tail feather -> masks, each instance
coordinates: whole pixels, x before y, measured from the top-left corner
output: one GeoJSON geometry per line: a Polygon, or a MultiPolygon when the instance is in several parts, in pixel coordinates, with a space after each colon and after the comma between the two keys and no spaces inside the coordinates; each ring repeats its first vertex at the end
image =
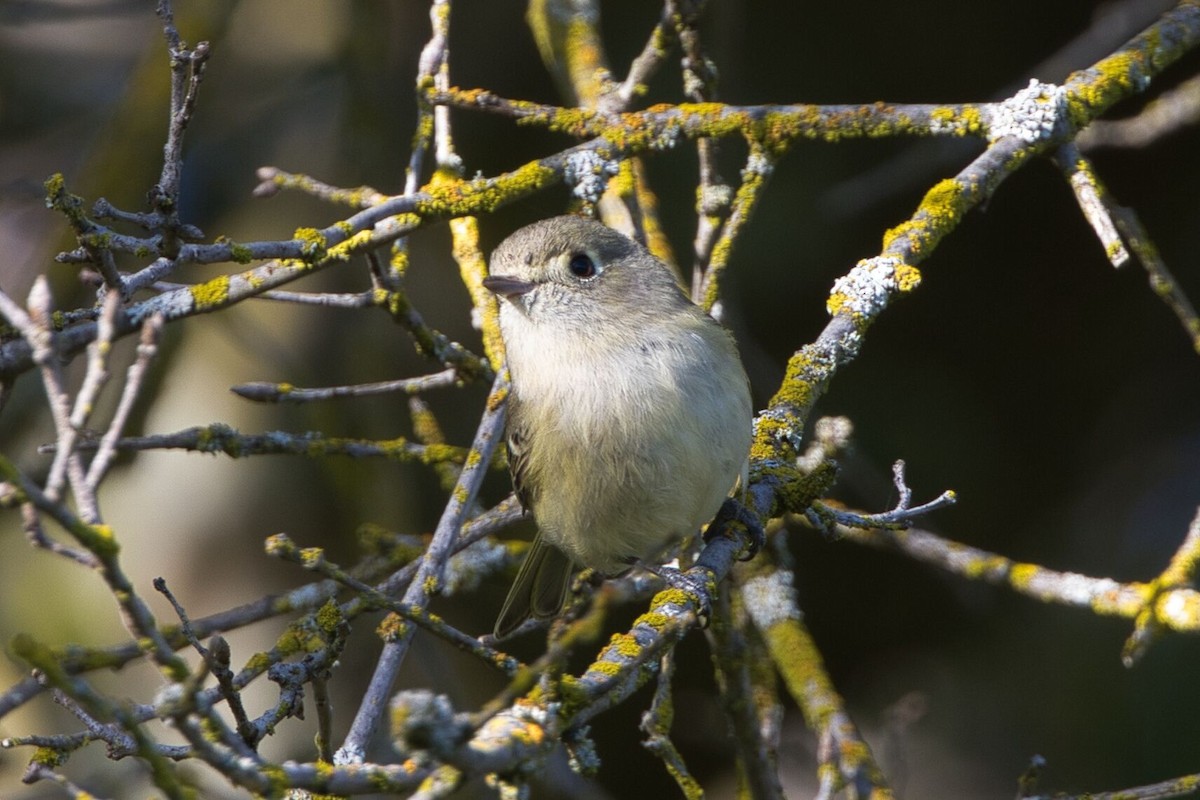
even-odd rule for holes
{"type": "Polygon", "coordinates": [[[539,533],[534,540],[501,609],[494,628],[494,634],[497,639],[502,639],[514,632],[527,618],[544,619],[553,618],[559,614],[565,602],[573,567],[571,560],[558,548],[545,542],[539,533]]]}

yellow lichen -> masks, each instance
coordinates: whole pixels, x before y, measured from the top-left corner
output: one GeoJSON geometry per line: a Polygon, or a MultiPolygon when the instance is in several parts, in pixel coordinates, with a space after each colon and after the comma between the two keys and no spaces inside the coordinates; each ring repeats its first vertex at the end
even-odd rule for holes
{"type": "Polygon", "coordinates": [[[939,107],[930,112],[930,127],[936,132],[950,131],[954,136],[981,135],[986,130],[980,109],[973,105],[967,105],[959,108],[949,107],[939,107]]]}
{"type": "Polygon", "coordinates": [[[612,677],[620,674],[622,666],[618,663],[609,661],[598,661],[590,665],[587,671],[588,674],[596,673],[608,677],[612,677]]]}
{"type": "Polygon", "coordinates": [[[515,740],[529,746],[535,747],[541,744],[545,738],[545,731],[541,726],[536,724],[527,722],[526,724],[509,730],[515,740]]]}
{"type": "Polygon", "coordinates": [[[317,610],[317,625],[325,634],[325,636],[332,636],[342,624],[344,620],[341,607],[333,599],[325,600],[325,604],[317,610]]]}
{"type": "Polygon", "coordinates": [[[333,259],[346,260],[352,255],[374,244],[371,230],[365,229],[329,249],[328,256],[333,259]]]}
{"type": "Polygon", "coordinates": [[[492,212],[501,205],[549,185],[556,177],[555,171],[536,162],[532,162],[494,180],[464,181],[458,180],[450,181],[436,180],[424,187],[423,191],[430,198],[416,203],[416,213],[422,217],[451,217],[492,212]]]}
{"type": "Polygon", "coordinates": [[[198,312],[222,306],[228,302],[229,296],[230,277],[226,275],[221,275],[205,283],[190,286],[189,291],[192,295],[194,307],[198,312]]]}
{"type": "Polygon", "coordinates": [[[831,317],[836,316],[845,308],[850,301],[849,296],[843,292],[832,292],[826,302],[826,306],[827,312],[831,317]]]}
{"type": "Polygon", "coordinates": [[[960,219],[963,211],[963,198],[964,188],[956,179],[944,179],[935,185],[927,192],[920,205],[918,212],[926,215],[942,226],[954,225],[960,219]]]}
{"type": "Polygon", "coordinates": [[[902,251],[919,254],[936,246],[937,242],[959,222],[967,206],[966,194],[969,188],[953,178],[948,178],[937,183],[926,193],[912,219],[886,231],[883,237],[882,247],[883,253],[902,251]]]}
{"type": "Polygon", "coordinates": [[[969,578],[974,579],[986,578],[1003,570],[1009,563],[1008,559],[1000,556],[991,555],[983,557],[972,558],[963,560],[960,556],[964,549],[960,544],[950,547],[951,554],[960,559],[961,563],[964,563],[964,575],[969,578]]]}
{"type": "Polygon", "coordinates": [[[1142,58],[1141,54],[1124,49],[1098,62],[1093,69],[1098,74],[1096,78],[1083,83],[1068,99],[1068,112],[1073,123],[1081,126],[1102,112],[1119,99],[1134,91],[1137,87],[1132,76],[1134,70],[1140,70],[1142,58]]]}
{"type": "Polygon", "coordinates": [[[388,613],[376,628],[376,634],[385,642],[393,642],[398,641],[407,635],[411,628],[408,622],[398,615],[394,613],[388,613]]]}
{"type": "Polygon", "coordinates": [[[1038,567],[1033,564],[1015,564],[1010,568],[1009,575],[1010,582],[1015,588],[1022,589],[1026,589],[1038,572],[1038,567]]]}
{"type": "Polygon", "coordinates": [[[771,407],[784,406],[792,408],[806,408],[812,403],[817,387],[813,378],[817,375],[824,372],[824,368],[812,359],[809,347],[804,347],[789,359],[784,377],[775,395],[770,402],[771,407]]]}
{"type": "Polygon", "coordinates": [[[64,764],[68,757],[68,753],[64,751],[49,747],[36,747],[31,759],[31,763],[51,768],[56,768],[64,764]]]}
{"type": "Polygon", "coordinates": [[[894,268],[894,278],[898,291],[902,294],[908,293],[914,290],[920,285],[921,279],[921,274],[918,268],[905,264],[900,264],[894,268]]]}
{"type": "Polygon", "coordinates": [[[53,201],[64,193],[65,189],[65,177],[60,173],[54,173],[44,181],[44,187],[47,199],[47,204],[50,205],[53,201]]]}
{"type": "Polygon", "coordinates": [[[324,256],[327,244],[326,240],[320,231],[314,228],[303,227],[296,230],[292,238],[300,243],[302,259],[310,263],[318,260],[324,256]]]}
{"type": "Polygon", "coordinates": [[[799,704],[808,725],[814,729],[823,729],[829,717],[841,708],[840,697],[829,682],[819,651],[806,629],[795,620],[787,619],[777,623],[764,632],[772,658],[790,691],[799,704]]]}
{"type": "Polygon", "coordinates": [[[322,565],[325,561],[324,550],[318,547],[307,547],[301,549],[299,552],[301,564],[308,569],[314,569],[322,565]]]}
{"type": "Polygon", "coordinates": [[[271,661],[269,654],[262,652],[258,652],[251,656],[245,663],[244,670],[252,675],[261,673],[266,671],[270,665],[271,661]]]}
{"type": "Polygon", "coordinates": [[[667,624],[671,618],[665,614],[651,611],[638,616],[637,624],[645,625],[655,630],[662,630],[667,624]]]}
{"type": "Polygon", "coordinates": [[[613,636],[608,649],[614,651],[624,658],[629,659],[633,659],[637,657],[641,654],[642,650],[636,639],[627,634],[617,634],[613,636]]]}

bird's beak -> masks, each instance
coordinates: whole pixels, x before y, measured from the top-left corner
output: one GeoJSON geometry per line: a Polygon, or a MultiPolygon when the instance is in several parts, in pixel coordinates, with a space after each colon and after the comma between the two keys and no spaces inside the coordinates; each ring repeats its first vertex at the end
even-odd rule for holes
{"type": "Polygon", "coordinates": [[[509,299],[526,294],[536,286],[533,282],[520,280],[513,278],[493,275],[483,278],[482,283],[485,288],[496,294],[509,299]]]}

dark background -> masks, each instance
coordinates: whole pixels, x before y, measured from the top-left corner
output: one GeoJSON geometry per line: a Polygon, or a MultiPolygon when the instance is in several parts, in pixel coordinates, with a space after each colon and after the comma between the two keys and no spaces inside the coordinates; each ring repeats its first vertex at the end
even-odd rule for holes
{"type": "MultiPolygon", "coordinates": [[[[924,284],[871,328],[861,358],[839,374],[817,411],[850,416],[857,436],[834,496],[873,512],[895,502],[888,467],[903,457],[918,502],[953,487],[960,503],[927,521],[940,534],[1017,559],[1118,580],[1149,580],[1167,564],[1200,500],[1200,358],[1137,264],[1113,270],[1054,165],[1036,161],[1010,179],[921,265],[924,284]]],[[[1010,797],[1032,754],[1046,757],[1045,789],[1098,792],[1200,771],[1200,641],[1168,635],[1131,671],[1118,658],[1131,624],[1035,602],[883,554],[794,532],[802,606],[836,684],[878,755],[907,797],[1010,797]],[[927,711],[898,741],[887,733],[888,708],[917,696],[927,711]]],[[[253,201],[254,169],[266,163],[339,185],[401,190],[414,117],[413,77],[430,25],[422,2],[179,2],[178,23],[186,40],[210,39],[214,50],[186,150],[183,216],[207,233],[244,241],[287,238],[297,226],[324,226],[348,212],[293,193],[253,201]]],[[[1102,57],[1169,6],[1161,2],[712,3],[703,26],[727,103],[996,100],[1037,79],[1054,82],[1102,57]]],[[[36,274],[49,274],[60,308],[90,303],[71,269],[52,260],[70,241],[64,220],[43,208],[41,180],[59,170],[73,192],[140,210],[161,165],[168,72],[160,28],[143,2],[0,2],[0,288],[22,299],[36,274]]],[[[408,533],[431,529],[442,507],[435,479],[423,468],[343,459],[263,458],[240,461],[170,452],[124,461],[100,498],[140,589],[162,574],[195,617],[305,582],[307,575],[261,555],[261,539],[280,530],[349,564],[355,527],[369,521],[408,533]]],[[[787,356],[821,331],[828,288],[859,259],[879,253],[881,233],[908,217],[929,185],[960,170],[983,144],[948,140],[877,140],[832,144],[800,142],[781,164],[734,252],[725,301],[761,407],[777,387],[787,356]]],[[[171,326],[133,432],[159,433],[224,420],[247,432],[276,429],[379,438],[412,433],[402,398],[380,398],[301,406],[254,406],[229,394],[228,386],[253,379],[319,386],[411,376],[432,370],[384,315],[255,303],[171,326]]],[[[1200,140],[1191,128],[1136,151],[1100,150],[1091,155],[1118,201],[1136,209],[1188,296],[1200,298],[1200,140]]],[[[116,642],[123,632],[100,580],[24,544],[12,513],[0,517],[0,635],[28,631],[49,642],[116,642]]],[[[452,22],[452,82],[548,103],[558,99],[515,2],[456,1],[452,22]]],[[[678,739],[714,798],[731,795],[731,763],[700,636],[682,647],[678,739]]],[[[573,788],[576,796],[672,796],[667,775],[636,743],[644,696],[596,723],[604,789],[573,788]]],[[[443,225],[412,237],[411,296],[430,324],[478,349],[443,225]]],[[[455,112],[455,139],[468,173],[491,175],[562,148],[568,140],[495,117],[455,112]]],[[[411,654],[403,681],[447,691],[460,709],[480,703],[500,684],[445,648],[425,642],[411,654]]],[[[675,252],[688,253],[694,222],[695,155],[684,146],[648,162],[675,252]]],[[[0,450],[36,473],[48,464],[33,448],[53,438],[38,379],[29,374],[0,418],[0,450]]],[[[603,36],[619,77],[659,15],[656,3],[603,2],[603,36]]],[[[376,654],[370,621],[361,622],[335,682],[339,740],[376,654]]],[[[784,777],[794,797],[812,793],[813,743],[794,708],[785,721],[784,777]]],[[[428,395],[452,442],[470,441],[485,391],[480,387],[428,395]]],[[[559,189],[480,220],[488,249],[519,224],[562,210],[567,193],[559,189]]],[[[123,795],[138,769],[110,765],[94,745],[68,771],[99,794],[123,795]]],[[[497,584],[438,608],[470,631],[486,631],[505,587],[497,584]]],[[[46,701],[0,722],[0,736],[77,728],[46,701]]],[[[296,289],[358,292],[367,286],[361,261],[309,278],[296,289]]],[[[26,752],[0,752],[0,795],[57,797],[49,787],[16,788],[26,752]]],[[[265,750],[273,757],[311,758],[311,722],[294,723],[265,750]]],[[[235,661],[271,644],[278,624],[233,635],[235,661]]],[[[655,80],[648,103],[681,100],[674,64],[655,80]]],[[[1195,54],[1166,71],[1147,98],[1197,73],[1195,54]]],[[[141,685],[157,685],[149,669],[96,678],[104,687],[141,685]]],[[[230,267],[190,268],[172,280],[197,283],[230,267]]],[[[724,175],[735,180],[745,148],[729,143],[724,175]]],[[[499,474],[485,486],[485,501],[500,500],[508,484],[499,474]]],[[[1110,117],[1134,114],[1146,98],[1118,105],[1110,117]]],[[[19,667],[2,662],[3,686],[19,679],[19,667]]]]}

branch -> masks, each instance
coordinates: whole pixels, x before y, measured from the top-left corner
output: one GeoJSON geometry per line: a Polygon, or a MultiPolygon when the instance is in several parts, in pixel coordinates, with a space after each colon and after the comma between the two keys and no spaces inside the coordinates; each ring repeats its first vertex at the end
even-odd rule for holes
{"type": "MultiPolygon", "coordinates": [[[[1036,564],[1020,562],[918,529],[901,530],[852,528],[839,525],[834,530],[838,538],[900,552],[917,560],[970,579],[1008,587],[1019,593],[1041,601],[1087,609],[1098,615],[1137,619],[1144,614],[1163,628],[1181,632],[1200,633],[1200,592],[1178,581],[1179,567],[1172,567],[1167,578],[1150,583],[1123,583],[1107,578],[1095,578],[1076,573],[1056,571],[1036,564]]],[[[1174,563],[1193,564],[1196,557],[1197,540],[1200,536],[1200,522],[1194,521],[1174,563]]]]}
{"type": "MultiPolygon", "coordinates": [[[[739,107],[716,104],[686,105],[618,116],[616,128],[583,144],[490,179],[463,181],[388,199],[323,229],[301,229],[295,239],[278,242],[191,244],[181,246],[176,264],[271,260],[264,265],[134,304],[117,326],[116,336],[128,335],[146,316],[161,312],[166,322],[218,310],[391,242],[431,222],[494,210],[561,181],[568,158],[590,151],[608,159],[665,149],[681,137],[747,136],[772,151],[800,137],[831,139],[876,135],[981,135],[994,129],[997,120],[1012,122],[1004,104],[906,105],[881,103],[868,106],[816,106],[808,105],[739,107]]],[[[1109,57],[1069,78],[1060,97],[1073,128],[1081,128],[1121,99],[1136,92],[1200,40],[1200,9],[1185,1],[1109,57]]],[[[1024,149],[1018,136],[1004,135],[952,185],[940,184],[926,200],[942,199],[946,205],[919,211],[912,224],[929,229],[914,238],[912,225],[893,238],[884,255],[909,255],[911,265],[923,260],[966,211],[989,197],[999,183],[1032,155],[1059,143],[1069,133],[1064,129],[1024,149]],[[917,259],[911,244],[924,245],[917,259]]],[[[487,92],[452,90],[432,93],[431,102],[483,108],[508,106],[510,113],[569,133],[584,134],[613,120],[598,113],[502,101],[487,92]]],[[[24,372],[32,366],[31,350],[25,341],[0,344],[0,379],[24,372]]],[[[59,353],[68,357],[96,337],[94,325],[84,322],[57,335],[59,353]]],[[[142,252],[147,242],[98,229],[113,251],[142,252]]]]}
{"type": "Polygon", "coordinates": [[[745,623],[747,614],[745,589],[740,570],[735,570],[731,587],[738,590],[722,592],[715,603],[712,623],[706,632],[716,671],[719,699],[729,721],[740,766],[739,774],[752,798],[784,798],[778,774],[775,747],[777,739],[767,733],[782,713],[773,689],[777,680],[775,671],[771,668],[764,683],[755,682],[754,677],[763,677],[761,666],[757,670],[754,655],[767,656],[761,650],[761,640],[750,641],[751,631],[745,623]],[[764,694],[777,702],[764,709],[755,699],[764,694]],[[734,604],[731,594],[737,599],[737,614],[735,618],[734,604]]]}
{"type": "Polygon", "coordinates": [[[1036,794],[1021,794],[1019,800],[1166,800],[1170,798],[1194,796],[1200,783],[1200,772],[1152,784],[1113,791],[1091,792],[1080,794],[1072,794],[1056,793],[1052,795],[1036,794]]]}
{"type": "MultiPolygon", "coordinates": [[[[467,456],[467,451],[460,447],[449,445],[430,446],[413,443],[402,437],[384,441],[376,441],[323,436],[317,432],[299,433],[272,431],[260,434],[242,434],[224,423],[214,423],[207,426],[198,426],[172,433],[120,438],[113,445],[117,451],[126,452],[167,449],[174,449],[213,454],[222,453],[232,458],[240,458],[257,455],[273,455],[286,454],[319,457],[330,455],[344,455],[356,458],[381,457],[397,461],[415,461],[428,464],[446,462],[461,463],[467,456]]],[[[99,446],[96,442],[80,442],[79,449],[84,450],[99,446]]],[[[40,448],[45,452],[55,452],[59,445],[47,445],[40,448]]]]}
{"type": "MultiPolygon", "coordinates": [[[[472,503],[502,432],[506,416],[506,400],[509,387],[507,373],[501,372],[495,380],[473,443],[456,486],[439,522],[429,546],[421,559],[418,573],[408,586],[403,601],[416,608],[423,608],[441,585],[446,562],[463,525],[465,513],[472,503]]],[[[402,624],[395,627],[377,663],[374,674],[345,741],[335,756],[335,764],[361,764],[365,758],[366,746],[378,725],[397,674],[407,653],[415,628],[402,624]]]]}
{"type": "Polygon", "coordinates": [[[1143,148],[1162,138],[1173,134],[1187,127],[1200,123],[1200,75],[1185,81],[1151,101],[1135,116],[1127,119],[1111,120],[1099,120],[1081,133],[1077,140],[1079,147],[1086,151],[1106,147],[1143,148]]]}
{"type": "MultiPolygon", "coordinates": [[[[337,584],[331,580],[323,580],[303,586],[283,594],[266,596],[254,602],[191,621],[194,637],[201,638],[237,629],[273,617],[300,612],[312,614],[337,593],[337,584]]],[[[408,562],[418,543],[401,541],[387,536],[384,541],[372,542],[379,535],[368,530],[362,533],[364,550],[386,552],[386,558],[377,563],[367,562],[362,572],[367,579],[376,580],[381,570],[389,575],[374,588],[388,595],[395,594],[411,583],[420,562],[411,562],[396,572],[397,564],[408,562]]],[[[67,674],[77,674],[93,670],[116,669],[146,655],[139,643],[135,641],[108,647],[93,648],[70,645],[52,650],[55,660],[67,674]]],[[[462,535],[456,543],[456,554],[519,520],[523,513],[514,497],[505,501],[464,523],[462,535]]],[[[0,719],[40,693],[46,687],[33,678],[27,678],[0,695],[0,719]]],[[[241,687],[263,672],[272,659],[250,658],[255,665],[246,667],[235,679],[235,685],[241,687]]],[[[349,620],[374,608],[372,604],[360,598],[354,598],[339,607],[339,615],[349,620]]],[[[189,640],[179,627],[167,625],[162,627],[162,634],[172,648],[178,649],[189,645],[189,640]]],[[[142,721],[153,716],[152,708],[146,706],[146,716],[137,718],[142,721]]]]}
{"type": "Polygon", "coordinates": [[[803,712],[807,724],[818,736],[822,798],[848,788],[853,796],[885,799],[893,796],[868,746],[859,733],[826,671],[820,652],[803,622],[792,572],[766,563],[760,555],[760,562],[753,565],[753,575],[743,583],[744,606],[766,645],[774,665],[782,677],[791,695],[803,712]]]}
{"type": "Polygon", "coordinates": [[[462,384],[455,369],[447,369],[437,373],[413,378],[354,385],[319,388],[304,388],[285,383],[251,382],[230,387],[232,392],[246,399],[261,402],[280,402],[295,403],[319,401],[350,397],[363,397],[381,394],[400,393],[412,395],[421,394],[429,390],[462,384]]]}
{"type": "Polygon", "coordinates": [[[1165,263],[1138,217],[1131,209],[1118,205],[1097,174],[1094,166],[1073,141],[1062,145],[1055,156],[1055,160],[1068,177],[1084,215],[1093,228],[1114,267],[1122,267],[1129,259],[1129,249],[1135,253],[1149,275],[1151,288],[1171,309],[1182,324],[1196,351],[1200,353],[1200,318],[1165,263]]]}

